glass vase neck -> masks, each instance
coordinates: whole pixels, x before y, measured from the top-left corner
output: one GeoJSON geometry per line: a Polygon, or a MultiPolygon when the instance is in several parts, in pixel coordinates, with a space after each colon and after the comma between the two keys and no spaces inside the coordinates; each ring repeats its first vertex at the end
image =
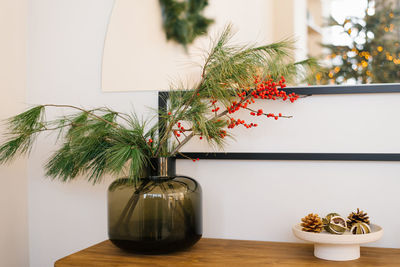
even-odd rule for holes
{"type": "Polygon", "coordinates": [[[170,157],[160,157],[158,158],[151,158],[150,160],[150,164],[149,169],[151,178],[152,177],[171,177],[176,176],[176,158],[170,157]]]}

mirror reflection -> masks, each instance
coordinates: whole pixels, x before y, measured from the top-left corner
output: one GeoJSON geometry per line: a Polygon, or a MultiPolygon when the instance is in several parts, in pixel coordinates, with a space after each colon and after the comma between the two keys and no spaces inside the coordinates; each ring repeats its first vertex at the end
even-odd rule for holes
{"type": "Polygon", "coordinates": [[[200,67],[203,63],[202,52],[208,50],[211,40],[230,22],[236,32],[235,43],[243,44],[256,43],[260,45],[277,42],[287,38],[295,38],[297,48],[293,56],[298,62],[310,56],[320,59],[322,68],[315,70],[307,79],[306,83],[300,82],[289,85],[294,86],[307,84],[328,85],[341,84],[345,85],[375,83],[400,83],[400,0],[249,0],[245,1],[209,0],[209,4],[201,14],[214,21],[206,32],[198,37],[185,48],[180,44],[167,38],[163,26],[161,7],[158,0],[146,1],[116,0],[108,28],[104,49],[102,71],[102,87],[104,91],[165,90],[180,77],[196,83],[200,78],[200,67]]]}
{"type": "Polygon", "coordinates": [[[357,84],[380,83],[400,83],[400,0],[394,0],[326,0],[307,0],[307,35],[309,55],[320,59],[322,64],[323,68],[316,72],[314,83],[319,84],[357,84]]]}

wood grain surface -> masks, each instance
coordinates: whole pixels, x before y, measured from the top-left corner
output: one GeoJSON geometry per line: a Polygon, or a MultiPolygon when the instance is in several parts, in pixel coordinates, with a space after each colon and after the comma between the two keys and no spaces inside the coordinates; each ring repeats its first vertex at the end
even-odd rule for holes
{"type": "Polygon", "coordinates": [[[130,254],[121,250],[115,246],[108,240],[58,260],[55,264],[56,267],[89,267],[93,266],[100,267],[110,266],[114,267],[131,266],[241,266],[340,266],[361,266],[366,267],[393,266],[400,267],[400,249],[396,249],[361,247],[361,258],[357,260],[342,262],[335,262],[318,259],[313,256],[313,244],[250,241],[219,239],[213,239],[203,238],[194,246],[190,250],[162,255],[144,255],[130,254]]]}

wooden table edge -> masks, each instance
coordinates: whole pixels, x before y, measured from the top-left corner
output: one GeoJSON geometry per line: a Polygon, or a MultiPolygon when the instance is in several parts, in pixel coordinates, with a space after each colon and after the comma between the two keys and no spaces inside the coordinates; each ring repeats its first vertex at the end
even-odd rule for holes
{"type": "MultiPolygon", "coordinates": [[[[202,238],[199,242],[203,241],[207,241],[216,242],[221,241],[222,243],[231,242],[244,245],[264,245],[269,246],[267,245],[287,246],[292,247],[297,246],[301,249],[306,249],[310,251],[312,257],[314,257],[313,252],[313,243],[305,242],[286,242],[272,241],[250,240],[231,239],[211,238],[202,238]]],[[[77,254],[103,244],[111,242],[109,240],[105,240],[86,248],[66,256],[55,261],[54,266],[59,267],[61,263],[62,265],[64,260],[69,260],[69,258],[72,258],[77,254]]],[[[376,252],[383,251],[394,253],[399,253],[399,265],[394,266],[400,266],[400,248],[390,248],[378,247],[362,246],[361,248],[362,252],[364,250],[369,251],[376,250],[376,252]]],[[[187,250],[182,253],[190,252],[191,249],[187,250]]],[[[329,265],[332,261],[328,261],[322,260],[328,263],[329,265]]],[[[166,254],[167,255],[173,255],[176,253],[166,254]]],[[[132,253],[133,257],[137,254],[133,254],[132,253]]]]}

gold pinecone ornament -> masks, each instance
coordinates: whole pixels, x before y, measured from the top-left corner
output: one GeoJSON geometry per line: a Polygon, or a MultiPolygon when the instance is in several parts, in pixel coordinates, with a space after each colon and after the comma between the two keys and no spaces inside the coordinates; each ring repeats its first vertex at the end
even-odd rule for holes
{"type": "Polygon", "coordinates": [[[353,225],[360,222],[364,223],[368,225],[370,224],[369,218],[367,213],[364,213],[361,209],[361,212],[358,207],[357,210],[357,212],[353,212],[348,216],[347,225],[348,229],[351,229],[353,225]]]}
{"type": "Polygon", "coordinates": [[[323,227],[323,223],[321,218],[316,214],[310,213],[305,217],[301,219],[302,221],[301,225],[302,227],[302,231],[319,233],[322,231],[323,227]]]}

